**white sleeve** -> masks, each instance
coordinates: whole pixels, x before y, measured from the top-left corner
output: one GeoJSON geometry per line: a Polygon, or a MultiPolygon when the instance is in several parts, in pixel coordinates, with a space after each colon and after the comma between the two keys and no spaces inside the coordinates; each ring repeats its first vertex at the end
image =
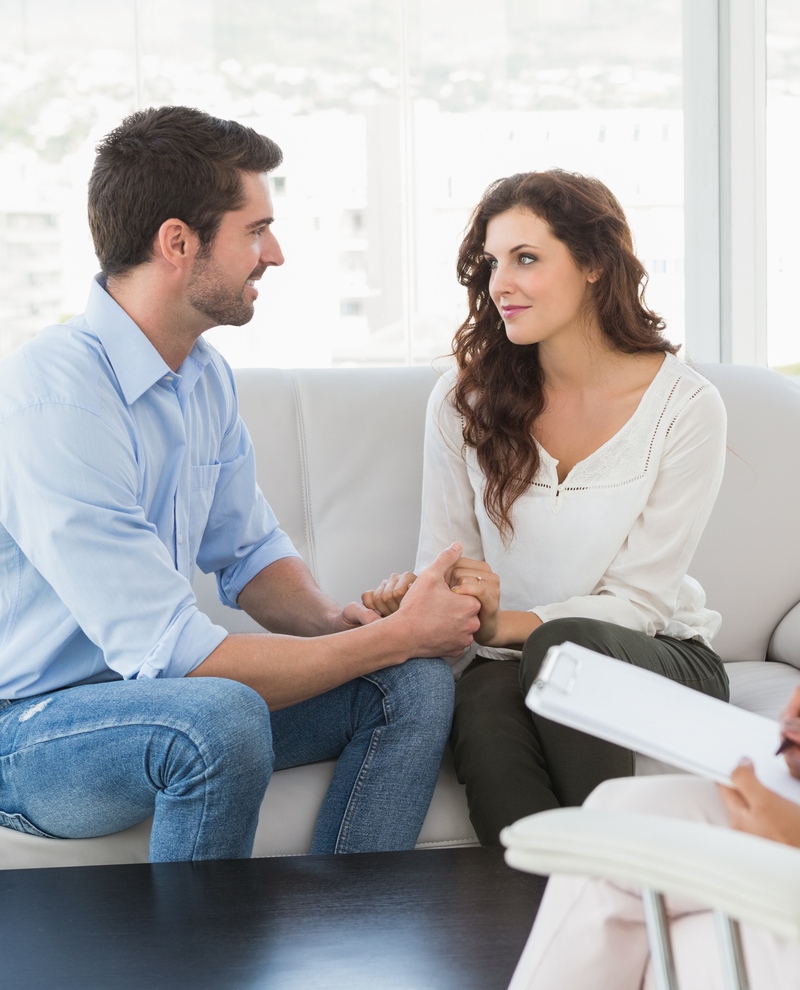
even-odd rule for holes
{"type": "Polygon", "coordinates": [[[427,407],[424,452],[421,524],[416,563],[416,572],[429,565],[440,552],[456,540],[463,544],[463,556],[479,560],[484,560],[482,543],[474,510],[475,492],[471,484],[463,454],[463,442],[461,418],[453,407],[450,397],[454,376],[450,374],[441,377],[432,391],[427,407]]]}
{"type": "MultiPolygon", "coordinates": [[[[556,604],[545,604],[531,608],[543,621],[564,617],[586,617],[607,621],[652,635],[663,631],[675,616],[682,587],[686,592],[686,574],[717,496],[723,475],[726,445],[726,412],[719,393],[709,384],[687,399],[676,415],[668,432],[658,469],[658,475],[644,509],[636,520],[625,542],[590,595],[578,596],[556,604]]],[[[693,582],[694,600],[687,604],[702,609],[705,599],[700,586],[693,582]]]]}

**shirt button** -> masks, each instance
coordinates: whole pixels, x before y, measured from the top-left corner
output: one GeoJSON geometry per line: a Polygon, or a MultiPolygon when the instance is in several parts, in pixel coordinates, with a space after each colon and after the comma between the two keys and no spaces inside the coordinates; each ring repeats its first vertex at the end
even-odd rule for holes
{"type": "Polygon", "coordinates": [[[178,541],[179,545],[182,545],[184,540],[183,536],[184,535],[180,534],[178,536],[178,541]]]}

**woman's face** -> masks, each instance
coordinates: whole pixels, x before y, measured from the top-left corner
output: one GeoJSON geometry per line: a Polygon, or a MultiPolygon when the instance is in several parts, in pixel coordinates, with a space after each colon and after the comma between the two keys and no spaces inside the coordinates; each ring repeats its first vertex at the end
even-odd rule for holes
{"type": "Polygon", "coordinates": [[[489,293],[504,323],[509,341],[520,345],[553,341],[586,330],[586,306],[590,283],[596,281],[597,274],[583,272],[575,263],[566,245],[552,234],[548,225],[537,215],[523,208],[515,208],[494,217],[488,222],[483,255],[491,267],[489,293]]]}

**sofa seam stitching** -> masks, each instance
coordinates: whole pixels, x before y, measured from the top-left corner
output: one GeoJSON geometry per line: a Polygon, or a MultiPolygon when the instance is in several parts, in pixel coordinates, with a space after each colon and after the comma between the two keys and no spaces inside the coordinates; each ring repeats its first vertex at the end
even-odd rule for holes
{"type": "Polygon", "coordinates": [[[295,375],[291,372],[287,372],[294,400],[295,410],[295,421],[300,462],[301,486],[304,514],[304,523],[306,538],[308,545],[308,565],[315,580],[318,584],[313,516],[311,501],[307,444],[300,392],[295,375]]]}

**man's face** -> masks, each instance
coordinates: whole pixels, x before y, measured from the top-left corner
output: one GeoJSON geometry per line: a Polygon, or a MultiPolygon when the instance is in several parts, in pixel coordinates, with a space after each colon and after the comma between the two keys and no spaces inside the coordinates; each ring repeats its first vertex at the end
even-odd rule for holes
{"type": "Polygon", "coordinates": [[[283,264],[284,259],[278,242],[271,230],[273,211],[267,176],[263,174],[242,173],[242,184],[246,199],[241,209],[224,213],[218,232],[209,246],[198,255],[187,282],[188,302],[211,322],[209,326],[227,325],[240,326],[251,321],[258,292],[254,283],[261,277],[269,266],[283,264]]]}

